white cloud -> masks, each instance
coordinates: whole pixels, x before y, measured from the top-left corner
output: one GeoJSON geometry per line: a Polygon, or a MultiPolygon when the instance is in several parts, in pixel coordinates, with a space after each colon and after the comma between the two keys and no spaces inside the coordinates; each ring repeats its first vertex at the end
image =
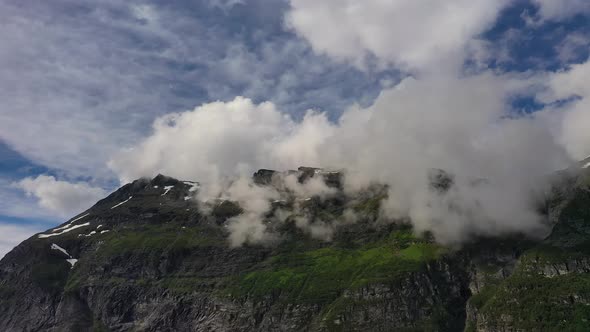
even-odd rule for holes
{"type": "Polygon", "coordinates": [[[245,4],[244,0],[210,0],[208,1],[210,5],[210,6],[217,7],[223,10],[231,10],[234,6],[239,5],[245,5],[245,4]]]}
{"type": "MultiPolygon", "coordinates": [[[[239,5],[239,1],[227,0],[192,3],[148,4],[108,1],[82,4],[63,1],[54,6],[44,2],[32,3],[22,6],[10,1],[0,3],[0,38],[3,42],[0,52],[0,76],[11,78],[0,81],[0,140],[34,164],[45,167],[66,178],[92,178],[92,183],[106,188],[111,186],[116,176],[106,163],[122,146],[136,145],[149,131],[154,118],[172,112],[190,109],[206,100],[234,100],[236,95],[244,95],[256,100],[271,100],[283,110],[301,117],[310,106],[339,111],[357,99],[372,100],[380,77],[370,77],[351,67],[337,64],[327,57],[315,55],[304,40],[282,30],[282,14],[287,2],[248,1],[248,6],[239,5]]],[[[37,207],[36,196],[26,197],[18,190],[0,182],[0,214],[26,218],[53,220],[63,212],[37,207]]],[[[134,180],[141,169],[129,173],[128,180],[134,180]]],[[[256,160],[244,160],[253,167],[256,160]]],[[[283,150],[298,148],[294,145],[283,150]]]]}
{"type": "Polygon", "coordinates": [[[272,147],[272,152],[271,156],[274,158],[269,164],[274,167],[285,168],[293,168],[300,165],[304,162],[309,165],[317,164],[321,162],[320,150],[319,147],[326,139],[334,134],[335,127],[327,118],[326,114],[312,111],[308,111],[301,122],[296,125],[292,124],[290,130],[283,132],[284,137],[276,142],[276,146],[272,147]]]}
{"type": "Polygon", "coordinates": [[[311,224],[309,218],[297,216],[299,217],[295,217],[295,226],[307,233],[313,238],[314,238],[326,241],[331,241],[334,231],[334,226],[326,223],[322,221],[317,221],[311,224]]]}
{"type": "Polygon", "coordinates": [[[337,191],[335,189],[327,186],[324,181],[321,177],[313,177],[305,181],[305,183],[300,183],[297,176],[293,174],[285,176],[282,180],[283,184],[286,189],[292,192],[297,196],[301,198],[309,198],[313,196],[318,196],[321,198],[328,196],[335,193],[337,191]]]}
{"type": "Polygon", "coordinates": [[[249,1],[247,6],[240,6],[236,0],[220,0],[196,3],[144,4],[110,1],[81,4],[63,1],[57,6],[42,1],[22,6],[10,1],[0,2],[0,38],[3,42],[0,52],[0,76],[11,78],[0,82],[0,140],[35,163],[64,173],[71,178],[91,176],[106,183],[114,176],[104,164],[119,147],[135,143],[148,131],[154,118],[163,114],[188,109],[205,101],[233,99],[237,95],[244,95],[256,100],[270,100],[290,111],[304,112],[311,105],[329,106],[338,109],[374,90],[370,84],[378,82],[379,78],[363,76],[349,66],[338,66],[329,59],[312,54],[306,43],[282,31],[282,12],[286,7],[285,2],[249,1]],[[226,15],[212,4],[242,9],[226,15]]]}
{"type": "Polygon", "coordinates": [[[493,24],[499,12],[509,1],[467,0],[440,1],[434,0],[401,0],[389,1],[371,0],[367,1],[339,0],[316,1],[312,0],[291,0],[291,9],[286,18],[287,23],[301,36],[309,41],[316,52],[323,53],[341,59],[351,60],[358,65],[364,65],[367,56],[374,56],[383,63],[412,68],[421,68],[428,66],[442,58],[458,56],[460,60],[463,49],[467,42],[493,24]]]}
{"type": "Polygon", "coordinates": [[[514,92],[520,83],[504,78],[486,74],[467,78],[435,77],[418,80],[409,79],[393,89],[385,90],[370,108],[347,113],[340,121],[338,130],[325,146],[323,155],[331,163],[360,171],[358,176],[390,184],[389,198],[385,205],[389,216],[411,216],[417,229],[430,230],[442,241],[462,240],[468,233],[485,234],[497,234],[510,230],[526,231],[539,230],[540,220],[530,200],[530,193],[541,188],[539,178],[565,165],[568,159],[562,147],[558,145],[543,119],[535,117],[515,119],[506,118],[509,109],[505,102],[508,95],[514,92]],[[457,187],[447,195],[439,196],[428,190],[428,175],[432,167],[440,168],[456,175],[457,187]],[[489,179],[489,185],[474,188],[468,183],[477,178],[489,179]]]}
{"type": "Polygon", "coordinates": [[[222,198],[237,202],[244,211],[243,213],[230,219],[227,226],[230,233],[229,239],[230,245],[234,247],[239,246],[245,243],[257,244],[266,243],[273,240],[273,234],[269,233],[264,222],[264,214],[270,210],[270,201],[279,198],[279,193],[268,187],[261,187],[253,184],[251,178],[243,177],[232,183],[230,187],[222,193],[222,198]]]}
{"type": "Polygon", "coordinates": [[[590,48],[590,38],[587,34],[579,33],[572,33],[567,35],[565,39],[555,48],[558,53],[558,57],[562,62],[566,63],[570,63],[580,57],[580,53],[584,52],[590,48]]]}
{"type": "Polygon", "coordinates": [[[21,242],[25,240],[34,234],[42,230],[40,228],[28,225],[26,226],[21,225],[5,224],[0,223],[0,260],[10,251],[21,242]]]}
{"type": "Polygon", "coordinates": [[[35,178],[25,178],[14,184],[17,187],[22,189],[29,195],[36,197],[39,201],[39,205],[45,209],[61,216],[70,216],[80,212],[90,207],[100,199],[104,197],[106,193],[103,189],[89,186],[88,184],[83,182],[73,183],[57,180],[52,176],[40,175],[35,178]]]}
{"type": "Polygon", "coordinates": [[[318,161],[317,146],[329,131],[323,132],[329,125],[323,114],[310,113],[305,117],[302,125],[298,125],[288,116],[279,112],[272,103],[267,102],[256,105],[249,98],[237,97],[233,101],[208,103],[187,112],[167,115],[157,119],[153,125],[154,133],[134,148],[123,151],[113,158],[109,164],[124,182],[143,176],[152,176],[158,173],[168,174],[179,178],[203,181],[214,181],[229,174],[249,175],[259,166],[282,168],[296,167],[301,163],[314,163],[318,161]]]}
{"type": "MultiPolygon", "coordinates": [[[[185,179],[215,182],[224,176],[250,175],[255,169],[262,167],[285,169],[304,165],[343,168],[353,171],[346,182],[360,184],[375,180],[391,185],[385,211],[389,217],[411,216],[418,230],[432,230],[441,241],[459,241],[469,234],[498,234],[509,231],[539,231],[542,227],[530,194],[545,188],[539,179],[570,162],[563,147],[558,144],[548,123],[543,116],[509,117],[510,107],[505,103],[510,95],[526,88],[528,80],[485,74],[463,78],[436,75],[416,79],[408,78],[397,86],[383,91],[373,105],[367,108],[350,108],[336,124],[327,122],[321,113],[311,112],[299,123],[280,113],[270,102],[258,104],[240,97],[228,103],[218,102],[205,104],[192,111],[159,118],[154,125],[154,133],[131,150],[123,151],[111,161],[111,167],[125,180],[160,172],[185,179]],[[447,195],[433,194],[428,188],[428,176],[432,167],[441,168],[456,175],[456,187],[447,195]],[[488,178],[489,185],[474,187],[469,183],[478,178],[488,178]]],[[[245,221],[235,225],[243,226],[257,238],[263,236],[265,228],[259,223],[252,222],[259,214],[246,214],[245,221]]],[[[236,243],[247,241],[241,237],[236,243]]]]}
{"type": "Polygon", "coordinates": [[[20,188],[14,188],[14,180],[12,179],[0,178],[0,215],[22,219],[29,219],[51,221],[57,221],[55,213],[38,207],[37,199],[33,197],[28,197],[20,188]]]}
{"type": "Polygon", "coordinates": [[[590,14],[590,2],[586,0],[562,0],[558,1],[552,0],[533,0],[534,3],[539,6],[539,15],[542,20],[560,20],[568,18],[568,17],[580,14],[590,14]]]}
{"type": "Polygon", "coordinates": [[[572,98],[580,98],[566,104],[564,107],[556,106],[554,111],[551,115],[558,118],[561,123],[561,126],[558,131],[561,138],[561,142],[565,145],[572,156],[577,159],[582,159],[590,155],[590,83],[587,78],[590,77],[590,61],[585,63],[571,66],[570,69],[559,72],[546,75],[546,83],[549,89],[544,94],[540,95],[540,100],[547,103],[572,98]]]}
{"type": "Polygon", "coordinates": [[[140,20],[144,20],[147,24],[154,24],[158,19],[158,15],[154,7],[146,4],[142,4],[140,5],[132,5],[131,8],[132,13],[136,18],[140,20]]]}
{"type": "MultiPolygon", "coordinates": [[[[359,96],[340,77],[356,82],[357,76],[331,74],[344,70],[322,57],[313,56],[300,40],[277,41],[261,30],[248,35],[254,40],[268,38],[272,42],[256,44],[257,50],[213,23],[196,20],[189,13],[156,6],[129,6],[109,2],[92,10],[49,22],[44,19],[56,15],[51,6],[36,7],[29,13],[22,11],[29,7],[0,4],[4,45],[0,52],[0,76],[12,78],[0,90],[5,112],[0,112],[0,138],[30,159],[72,175],[111,176],[102,163],[112,156],[109,166],[123,182],[160,172],[180,178],[214,182],[227,175],[246,175],[261,167],[284,169],[305,165],[351,168],[356,184],[375,179],[392,185],[385,211],[391,216],[411,216],[419,229],[432,229],[439,238],[450,241],[460,239],[467,233],[494,234],[509,230],[535,230],[539,225],[537,215],[532,212],[526,191],[536,189],[536,177],[560,167],[567,159],[560,142],[576,157],[587,153],[587,98],[572,104],[557,120],[561,129],[557,131],[542,113],[514,120],[507,117],[506,98],[524,83],[488,74],[465,78],[425,72],[394,87],[390,82],[370,107],[355,106],[344,113],[337,123],[330,123],[326,114],[309,110],[300,122],[292,119],[279,105],[303,105],[311,99],[339,110],[359,96]],[[459,186],[442,198],[428,192],[426,180],[430,167],[440,167],[458,175],[459,186]],[[274,100],[263,104],[239,97],[227,102],[207,103],[191,111],[159,116],[149,137],[140,139],[155,116],[196,104],[199,99],[188,97],[201,92],[206,100],[231,100],[237,91],[256,100],[274,100]],[[468,186],[470,176],[494,179],[485,189],[468,186]],[[134,146],[114,155],[119,146],[134,146]],[[314,89],[321,84],[330,88],[314,89]]],[[[462,63],[467,48],[476,53],[487,53],[473,39],[491,25],[508,1],[474,0],[319,1],[292,0],[286,22],[319,53],[364,66],[374,58],[382,65],[432,69],[444,61],[445,68],[462,63]]],[[[77,212],[95,202],[105,192],[82,183],[67,183],[45,175],[18,183],[47,209],[60,214],[77,212]]],[[[546,100],[588,95],[587,67],[581,65],[552,76],[546,100]]],[[[259,213],[251,213],[235,234],[253,234],[254,239],[266,236],[258,220],[259,213]]],[[[546,17],[564,17],[552,5],[540,0],[546,17]]],[[[579,2],[571,1],[580,11],[579,2]]]]}
{"type": "Polygon", "coordinates": [[[219,200],[237,202],[242,210],[240,214],[229,219],[226,225],[229,235],[228,239],[230,246],[235,247],[245,244],[255,244],[268,245],[280,241],[280,235],[274,232],[278,223],[285,223],[290,216],[294,218],[296,226],[313,237],[324,240],[330,240],[334,229],[331,224],[318,220],[312,223],[304,207],[314,196],[322,199],[337,192],[334,188],[329,188],[320,177],[313,177],[300,184],[295,174],[277,176],[273,180],[273,186],[260,186],[254,183],[251,176],[243,176],[234,180],[209,183],[205,185],[201,189],[196,197],[202,211],[209,214],[213,204],[219,204],[219,200]],[[281,200],[285,201],[296,197],[293,211],[278,209],[274,211],[275,222],[267,223],[266,217],[272,208],[271,202],[281,200]]]}

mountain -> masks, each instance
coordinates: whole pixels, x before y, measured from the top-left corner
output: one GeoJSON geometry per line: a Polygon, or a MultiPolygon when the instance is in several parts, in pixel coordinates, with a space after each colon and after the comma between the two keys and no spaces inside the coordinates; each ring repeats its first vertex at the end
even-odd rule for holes
{"type": "MultiPolygon", "coordinates": [[[[448,248],[434,242],[429,234],[415,235],[409,224],[381,222],[377,213],[385,192],[383,185],[351,196],[340,191],[340,172],[308,168],[290,172],[302,183],[319,176],[337,193],[325,199],[291,196],[287,199],[272,201],[273,209],[288,210],[298,203],[314,224],[324,219],[340,223],[328,241],[313,238],[290,217],[274,227],[281,239],[271,243],[233,247],[228,245],[228,220],[244,211],[236,202],[214,199],[205,206],[198,206],[191,198],[199,187],[198,183],[178,180],[161,175],[151,179],[140,179],[122,187],[87,210],[58,227],[33,236],[19,245],[0,261],[0,331],[471,331],[586,331],[590,329],[590,169],[579,167],[554,175],[554,185],[543,208],[553,226],[551,234],[541,241],[518,235],[496,238],[477,238],[459,248],[448,248]],[[346,222],[346,211],[354,211],[359,218],[356,222],[346,222]]],[[[446,190],[454,179],[437,170],[432,177],[433,190],[446,190]]],[[[254,182],[262,186],[272,186],[277,171],[261,170],[254,174],[254,182]]]]}

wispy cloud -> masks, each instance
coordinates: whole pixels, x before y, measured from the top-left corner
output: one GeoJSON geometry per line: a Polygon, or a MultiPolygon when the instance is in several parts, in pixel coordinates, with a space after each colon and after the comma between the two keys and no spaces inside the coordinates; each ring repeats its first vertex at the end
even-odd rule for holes
{"type": "Polygon", "coordinates": [[[354,101],[369,101],[376,96],[383,74],[373,77],[314,54],[305,43],[283,29],[281,13],[287,8],[284,2],[253,1],[244,6],[236,2],[224,12],[209,3],[164,4],[160,3],[88,2],[27,3],[8,1],[0,3],[0,37],[3,41],[0,57],[0,75],[5,78],[0,85],[0,139],[31,160],[49,168],[62,170],[71,177],[91,175],[103,179],[112,177],[105,163],[119,147],[132,144],[148,132],[153,118],[163,114],[190,109],[203,102],[233,99],[237,94],[260,100],[272,100],[288,112],[301,114],[310,107],[338,112],[354,101]]]}
{"type": "Polygon", "coordinates": [[[0,221],[0,259],[4,257],[7,253],[24,240],[25,240],[34,234],[43,230],[43,228],[38,226],[28,225],[27,226],[19,225],[5,224],[0,221]]]}
{"type": "Polygon", "coordinates": [[[583,0],[563,0],[559,1],[547,0],[533,0],[531,1],[539,7],[539,19],[544,20],[552,20],[557,21],[565,19],[572,16],[590,14],[590,2],[583,0]]]}

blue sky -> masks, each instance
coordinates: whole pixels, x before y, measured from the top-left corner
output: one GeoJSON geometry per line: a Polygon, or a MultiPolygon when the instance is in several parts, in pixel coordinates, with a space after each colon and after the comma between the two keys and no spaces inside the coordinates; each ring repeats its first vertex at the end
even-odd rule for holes
{"type": "MultiPolygon", "coordinates": [[[[154,120],[167,114],[188,111],[200,105],[218,100],[228,102],[241,95],[257,104],[268,100],[295,122],[301,121],[309,108],[323,113],[333,123],[351,106],[369,107],[384,89],[391,88],[407,77],[420,77],[435,67],[440,70],[453,65],[438,58],[460,59],[463,75],[484,72],[508,75],[548,76],[587,62],[590,48],[590,9],[587,1],[567,0],[558,8],[549,1],[474,1],[478,4],[465,14],[444,14],[456,21],[464,20],[467,34],[438,45],[433,33],[447,28],[435,26],[442,17],[424,0],[426,10],[408,10],[408,27],[383,19],[367,25],[379,39],[366,34],[363,24],[334,10],[330,18],[309,1],[221,0],[184,1],[74,1],[28,2],[8,0],[0,3],[0,77],[0,202],[0,225],[23,227],[22,237],[62,222],[90,202],[85,201],[65,202],[43,201],[40,181],[23,186],[21,180],[47,176],[43,185],[51,186],[60,181],[78,186],[73,191],[93,192],[85,197],[90,200],[119,186],[120,173],[107,164],[124,148],[136,146],[152,134],[154,120]],[[423,54],[432,44],[439,48],[442,54],[423,54]],[[432,31],[422,36],[418,31],[422,27],[410,22],[419,22],[432,31]],[[291,19],[300,13],[308,15],[310,22],[291,19]],[[481,15],[474,23],[468,15],[481,15]],[[338,36],[340,29],[350,36],[338,36]]],[[[515,114],[541,111],[555,99],[537,96],[540,90],[529,88],[511,98],[515,114]]],[[[334,1],[328,5],[350,5],[349,1],[334,1]]],[[[573,90],[565,99],[580,94],[573,90]]],[[[399,5],[399,11],[412,6],[399,5]]]]}

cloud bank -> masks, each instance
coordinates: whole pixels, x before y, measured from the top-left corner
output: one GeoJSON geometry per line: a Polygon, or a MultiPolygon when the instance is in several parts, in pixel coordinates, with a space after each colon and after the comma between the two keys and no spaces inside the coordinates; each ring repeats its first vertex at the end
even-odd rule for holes
{"type": "Polygon", "coordinates": [[[581,160],[589,156],[590,152],[590,82],[587,77],[590,77],[590,61],[582,64],[574,65],[568,70],[559,72],[548,76],[548,89],[538,97],[542,102],[549,103],[558,103],[552,107],[554,116],[560,119],[561,125],[558,129],[561,141],[575,159],[581,160]],[[558,101],[569,101],[569,102],[562,106],[558,101]]]}
{"type": "MultiPolygon", "coordinates": [[[[232,101],[205,104],[187,112],[161,117],[155,121],[153,134],[131,149],[122,152],[111,161],[110,166],[124,180],[153,175],[160,172],[185,179],[216,182],[225,176],[248,176],[260,166],[287,170],[305,165],[348,169],[346,184],[349,190],[356,190],[376,181],[390,186],[383,212],[387,218],[410,218],[418,231],[430,230],[442,242],[458,242],[472,234],[495,235],[510,232],[542,233],[543,227],[534,198],[545,190],[543,177],[568,164],[572,158],[566,153],[566,146],[571,150],[580,137],[575,137],[571,143],[556,136],[551,124],[542,113],[515,117],[508,101],[517,91],[528,91],[529,80],[484,73],[462,78],[433,75],[417,79],[409,78],[393,88],[384,89],[371,107],[352,107],[335,123],[329,122],[324,114],[311,111],[299,122],[292,120],[269,102],[257,104],[246,98],[238,97],[232,101]],[[441,195],[430,190],[428,180],[433,168],[443,169],[454,176],[455,184],[447,194],[441,195]],[[486,179],[486,185],[477,186],[472,184],[486,179]]],[[[257,209],[249,209],[233,227],[248,227],[257,238],[265,236],[259,220],[268,207],[256,203],[257,209]]],[[[237,200],[248,203],[250,193],[237,200]]],[[[268,200],[268,195],[258,195],[268,200]]]]}
{"type": "Polygon", "coordinates": [[[229,175],[249,175],[261,165],[278,168],[292,168],[302,162],[311,164],[319,162],[317,146],[329,135],[332,127],[324,114],[308,112],[301,123],[297,123],[288,116],[278,111],[275,105],[270,102],[255,104],[249,98],[237,97],[229,102],[215,102],[202,105],[189,112],[170,114],[159,118],[154,122],[152,135],[138,145],[122,152],[110,161],[109,165],[121,178],[122,182],[127,182],[142,176],[150,176],[157,172],[168,174],[184,179],[198,179],[202,181],[218,181],[221,177],[229,175]]]}

